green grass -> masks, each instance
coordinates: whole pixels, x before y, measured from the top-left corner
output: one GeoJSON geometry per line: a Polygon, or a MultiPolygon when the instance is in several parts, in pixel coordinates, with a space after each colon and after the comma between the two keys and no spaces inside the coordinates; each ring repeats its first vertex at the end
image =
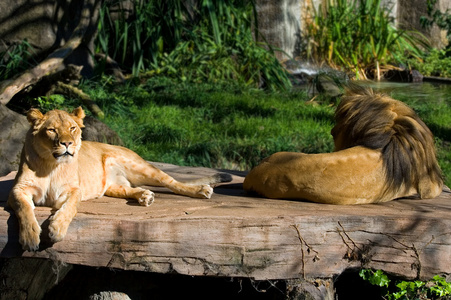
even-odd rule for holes
{"type": "Polygon", "coordinates": [[[103,105],[107,116],[106,123],[120,134],[126,145],[147,159],[153,161],[161,161],[183,165],[192,165],[245,170],[255,166],[263,158],[277,151],[300,151],[308,153],[333,151],[333,142],[330,132],[333,125],[333,107],[306,104],[307,96],[304,92],[271,93],[234,86],[226,86],[206,84],[190,85],[180,83],[151,80],[144,85],[123,87],[117,90],[112,89],[107,93],[96,90],[90,92],[98,102],[103,105]]]}
{"type": "MultiPolygon", "coordinates": [[[[105,84],[104,87],[84,87],[106,112],[106,123],[119,134],[127,146],[148,160],[187,165],[244,170],[248,170],[257,164],[265,157],[278,151],[293,151],[309,153],[329,152],[333,151],[333,140],[329,132],[334,125],[333,116],[336,107],[323,98],[323,103],[309,103],[309,98],[304,91],[295,91],[279,93],[251,89],[238,85],[188,84],[162,78],[126,85],[105,84]]],[[[405,102],[414,109],[430,128],[436,137],[439,162],[446,177],[446,184],[451,186],[451,110],[447,95],[451,90],[437,90],[432,87],[422,95],[420,91],[414,89],[416,85],[408,85],[408,93],[398,91],[384,91],[394,98],[405,102]]]]}

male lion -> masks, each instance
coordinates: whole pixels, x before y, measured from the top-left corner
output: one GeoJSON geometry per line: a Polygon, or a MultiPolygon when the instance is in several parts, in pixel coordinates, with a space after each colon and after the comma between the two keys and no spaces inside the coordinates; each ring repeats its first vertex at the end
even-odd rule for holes
{"type": "Polygon", "coordinates": [[[81,129],[83,125],[84,112],[80,106],[70,114],[64,111],[56,110],[43,114],[38,109],[31,109],[28,113],[27,118],[31,125],[26,137],[19,168],[14,184],[9,196],[8,203],[14,210],[19,220],[19,240],[24,250],[35,251],[39,248],[41,230],[33,211],[35,205],[49,206],[57,210],[51,219],[49,227],[50,237],[53,242],[61,241],[66,234],[69,225],[76,214],[79,201],[104,196],[136,199],[142,206],[149,206],[154,200],[153,192],[136,186],[146,185],[155,186],[164,186],[179,194],[199,198],[210,198],[213,192],[211,184],[230,181],[232,176],[222,173],[185,183],[180,182],[148,163],[132,151],[122,147],[87,141],[81,142],[81,129]]]}
{"type": "Polygon", "coordinates": [[[385,95],[373,92],[372,90],[350,85],[337,108],[335,115],[336,124],[331,133],[334,138],[335,153],[309,154],[284,152],[276,153],[265,159],[246,176],[243,186],[245,190],[270,198],[303,199],[315,202],[331,204],[361,204],[383,202],[416,194],[423,198],[433,198],[441,194],[443,183],[442,174],[437,162],[432,133],[413,111],[408,106],[385,95]]]}

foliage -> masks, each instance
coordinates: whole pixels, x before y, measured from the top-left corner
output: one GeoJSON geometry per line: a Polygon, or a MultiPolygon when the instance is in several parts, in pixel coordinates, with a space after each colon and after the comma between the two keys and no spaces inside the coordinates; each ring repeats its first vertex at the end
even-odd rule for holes
{"type": "Polygon", "coordinates": [[[410,67],[417,70],[422,74],[426,76],[433,76],[446,77],[451,78],[451,58],[449,55],[447,50],[439,50],[434,48],[424,57],[424,61],[419,61],[415,59],[409,59],[406,61],[410,67]]]}
{"type": "Polygon", "coordinates": [[[425,40],[417,33],[396,29],[393,25],[393,21],[389,14],[389,9],[381,4],[381,0],[328,0],[324,6],[320,5],[317,10],[312,6],[312,19],[307,21],[306,34],[308,39],[307,56],[317,62],[325,62],[334,67],[354,72],[357,78],[375,77],[379,79],[383,68],[390,68],[390,64],[401,62],[406,55],[420,59],[422,55],[422,51],[419,46],[427,47],[425,40]]]}
{"type": "MultiPolygon", "coordinates": [[[[420,18],[420,22],[423,27],[428,28],[435,24],[440,28],[447,31],[447,38],[450,43],[451,41],[451,18],[450,9],[448,9],[444,12],[441,12],[440,9],[436,9],[437,0],[427,0],[427,12],[428,16],[423,16],[420,18]]],[[[448,47],[451,45],[448,43],[448,47]]]]}
{"type": "Polygon", "coordinates": [[[426,299],[449,299],[449,295],[451,295],[451,283],[447,282],[446,279],[438,275],[434,276],[431,280],[426,281],[421,281],[417,280],[411,281],[398,280],[393,285],[392,280],[381,270],[374,271],[369,269],[362,269],[359,273],[360,277],[372,284],[384,288],[383,291],[386,299],[393,300],[426,299]]]}
{"type": "Polygon", "coordinates": [[[12,77],[21,71],[25,70],[31,66],[32,66],[34,62],[32,58],[33,56],[33,47],[25,40],[17,44],[10,45],[4,52],[0,52],[0,81],[5,80],[12,79],[12,77]]]}
{"type": "Polygon", "coordinates": [[[214,82],[232,80],[254,87],[264,86],[270,89],[284,89],[290,86],[288,75],[276,58],[270,47],[255,41],[258,37],[255,5],[253,1],[223,0],[219,1],[207,0],[199,1],[197,6],[190,2],[179,0],[162,1],[158,0],[141,1],[135,0],[135,15],[129,16],[124,14],[118,18],[112,16],[111,2],[105,2],[100,17],[97,51],[103,51],[124,66],[129,67],[134,75],[145,72],[147,76],[162,75],[178,78],[183,81],[200,82],[214,82]]]}
{"type": "Polygon", "coordinates": [[[54,109],[61,109],[65,101],[65,100],[64,96],[58,94],[54,94],[49,96],[44,96],[38,97],[34,99],[37,103],[41,110],[45,112],[54,109]]]}
{"type": "Polygon", "coordinates": [[[376,285],[380,287],[388,287],[390,281],[387,275],[381,270],[373,271],[369,269],[362,269],[359,273],[360,277],[367,281],[373,285],[376,285]]]}

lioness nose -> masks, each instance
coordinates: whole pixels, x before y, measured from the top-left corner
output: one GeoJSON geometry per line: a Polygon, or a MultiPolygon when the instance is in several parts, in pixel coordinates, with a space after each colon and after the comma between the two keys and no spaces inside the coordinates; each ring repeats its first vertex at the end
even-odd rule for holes
{"type": "Polygon", "coordinates": [[[60,144],[65,146],[67,148],[73,143],[71,142],[60,142],[60,144]]]}

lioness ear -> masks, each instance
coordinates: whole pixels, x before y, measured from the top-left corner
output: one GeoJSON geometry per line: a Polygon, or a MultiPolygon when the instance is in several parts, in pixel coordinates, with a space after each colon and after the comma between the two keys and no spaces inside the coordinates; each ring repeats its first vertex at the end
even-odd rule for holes
{"type": "Polygon", "coordinates": [[[44,116],[38,109],[32,108],[27,113],[27,118],[28,122],[32,125],[36,125],[38,122],[38,121],[42,120],[44,116]]]}
{"type": "Polygon", "coordinates": [[[85,118],[85,114],[81,106],[80,106],[73,110],[72,115],[74,118],[75,116],[74,121],[80,126],[78,127],[83,128],[85,127],[83,123],[83,118],[85,118]]]}
{"type": "Polygon", "coordinates": [[[73,110],[72,114],[77,117],[81,119],[82,119],[86,116],[85,115],[84,111],[81,106],[77,107],[77,108],[73,110]]]}

